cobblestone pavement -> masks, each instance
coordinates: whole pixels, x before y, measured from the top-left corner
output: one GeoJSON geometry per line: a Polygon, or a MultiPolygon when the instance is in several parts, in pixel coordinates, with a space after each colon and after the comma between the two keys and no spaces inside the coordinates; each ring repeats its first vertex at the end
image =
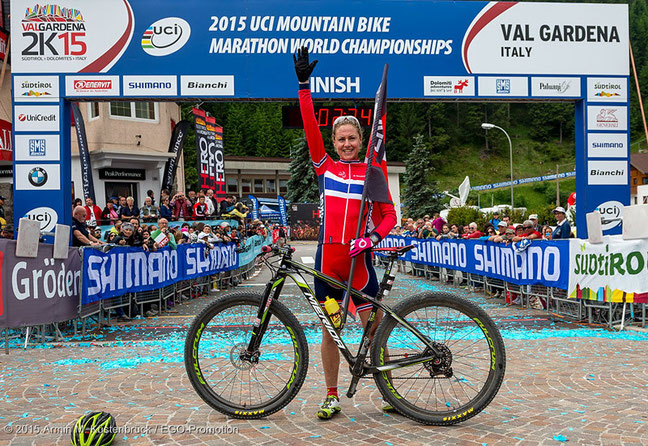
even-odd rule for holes
{"type": "MultiPolygon", "coordinates": [[[[462,444],[490,445],[533,444],[624,445],[648,444],[648,335],[640,332],[615,333],[602,328],[567,323],[542,311],[505,307],[500,299],[489,300],[460,288],[456,290],[483,306],[499,322],[507,349],[507,372],[498,396],[485,411],[466,422],[450,427],[423,426],[400,416],[380,413],[380,395],[371,379],[363,380],[353,400],[342,397],[343,412],[332,421],[321,422],[313,415],[325,392],[318,344],[311,344],[309,373],[299,396],[281,411],[262,420],[232,420],[211,409],[194,393],[184,369],[182,349],[186,330],[192,316],[214,298],[196,299],[156,318],[139,320],[94,332],[90,337],[22,349],[14,345],[8,356],[0,355],[0,445],[69,445],[69,425],[88,410],[105,410],[114,414],[121,429],[114,445],[178,444],[183,445],[301,443],[328,444],[462,444]]],[[[414,291],[453,288],[402,274],[389,301],[396,301],[414,291]]],[[[303,299],[291,294],[295,288],[287,288],[282,299],[309,330],[315,330],[303,299]]],[[[313,244],[299,244],[298,255],[314,256],[313,244]]],[[[262,274],[245,286],[258,291],[268,274],[262,274]]],[[[340,389],[349,381],[349,372],[342,366],[340,389]]]]}

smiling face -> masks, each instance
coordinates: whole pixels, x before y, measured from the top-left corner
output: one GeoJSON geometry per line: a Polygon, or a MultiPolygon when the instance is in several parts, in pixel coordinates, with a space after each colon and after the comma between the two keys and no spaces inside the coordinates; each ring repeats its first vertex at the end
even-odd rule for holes
{"type": "Polygon", "coordinates": [[[356,127],[350,124],[345,124],[338,127],[333,137],[333,143],[340,160],[347,161],[357,160],[362,141],[361,137],[356,127]]]}

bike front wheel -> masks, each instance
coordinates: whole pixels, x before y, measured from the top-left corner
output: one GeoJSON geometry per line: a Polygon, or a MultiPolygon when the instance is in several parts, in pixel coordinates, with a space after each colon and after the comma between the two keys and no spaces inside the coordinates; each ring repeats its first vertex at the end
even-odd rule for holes
{"type": "Polygon", "coordinates": [[[393,365],[405,359],[421,358],[422,361],[409,366],[376,373],[374,379],[383,396],[399,413],[420,423],[431,425],[450,425],[469,419],[485,408],[497,394],[505,373],[505,349],[498,328],[484,310],[468,300],[448,293],[427,292],[408,298],[393,308],[395,314],[418,330],[441,354],[432,361],[422,359],[431,357],[433,351],[409,329],[392,316],[386,315],[376,332],[372,345],[372,363],[380,367],[393,365]]]}
{"type": "Polygon", "coordinates": [[[191,325],[186,339],[184,361],[191,384],[202,399],[213,408],[233,418],[261,418],[280,410],[292,400],[300,389],[306,376],[308,365],[308,352],[306,339],[302,328],[293,314],[281,302],[273,301],[269,308],[269,324],[257,351],[246,353],[254,329],[259,326],[257,314],[262,301],[262,294],[242,291],[230,293],[209,305],[196,317],[191,325]]]}

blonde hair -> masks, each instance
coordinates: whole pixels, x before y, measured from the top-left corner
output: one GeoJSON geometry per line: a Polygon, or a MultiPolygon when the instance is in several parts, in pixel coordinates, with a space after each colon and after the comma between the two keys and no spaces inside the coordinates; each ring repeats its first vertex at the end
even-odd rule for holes
{"type": "Polygon", "coordinates": [[[334,139],[337,129],[343,125],[351,125],[356,128],[362,141],[363,137],[363,132],[359,122],[357,118],[351,115],[345,115],[335,118],[332,129],[332,135],[334,139]]]}

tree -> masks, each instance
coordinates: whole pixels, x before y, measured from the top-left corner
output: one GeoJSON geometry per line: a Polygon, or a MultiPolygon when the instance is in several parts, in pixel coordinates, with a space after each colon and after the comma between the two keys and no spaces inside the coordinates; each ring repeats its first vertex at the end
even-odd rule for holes
{"type": "Polygon", "coordinates": [[[289,169],[291,176],[287,184],[288,192],[287,197],[289,201],[296,203],[319,203],[319,193],[318,184],[308,149],[306,138],[303,136],[296,141],[291,150],[292,155],[289,169]]]}
{"type": "Polygon", "coordinates": [[[429,173],[433,170],[431,151],[424,142],[424,137],[420,134],[414,137],[414,144],[407,160],[407,169],[404,175],[404,203],[408,210],[408,215],[415,217],[420,217],[426,214],[432,214],[439,211],[441,207],[439,194],[435,183],[430,182],[427,177],[429,173]]]}

